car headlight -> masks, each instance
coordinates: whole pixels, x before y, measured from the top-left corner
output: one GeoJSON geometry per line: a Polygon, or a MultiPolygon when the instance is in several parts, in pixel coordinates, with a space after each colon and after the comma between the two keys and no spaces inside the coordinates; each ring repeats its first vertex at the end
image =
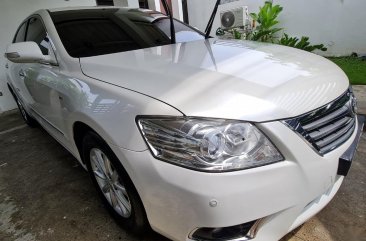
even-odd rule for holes
{"type": "Polygon", "coordinates": [[[137,120],[138,125],[151,151],[155,158],[184,167],[201,171],[215,172],[230,171],[251,168],[278,162],[283,160],[283,156],[267,138],[265,135],[252,124],[247,122],[217,119],[194,118],[182,117],[142,117],[137,120]]]}

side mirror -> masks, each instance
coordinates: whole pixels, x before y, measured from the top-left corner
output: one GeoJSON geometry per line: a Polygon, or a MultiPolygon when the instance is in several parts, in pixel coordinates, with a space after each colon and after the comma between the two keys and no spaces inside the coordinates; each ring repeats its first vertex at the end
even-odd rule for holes
{"type": "Polygon", "coordinates": [[[5,56],[9,61],[16,63],[41,63],[50,64],[53,62],[49,56],[44,56],[39,47],[35,42],[32,42],[28,41],[30,42],[26,42],[14,43],[10,45],[9,45],[6,51],[5,56]]]}

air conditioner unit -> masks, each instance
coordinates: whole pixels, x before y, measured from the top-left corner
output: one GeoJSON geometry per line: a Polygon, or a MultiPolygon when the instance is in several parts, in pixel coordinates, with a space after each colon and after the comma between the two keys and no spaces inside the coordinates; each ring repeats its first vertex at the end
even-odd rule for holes
{"type": "Polygon", "coordinates": [[[222,10],[220,14],[221,26],[224,29],[229,29],[234,28],[241,27],[245,26],[249,18],[248,7],[244,6],[245,7],[241,7],[233,9],[223,11],[222,10]]]}

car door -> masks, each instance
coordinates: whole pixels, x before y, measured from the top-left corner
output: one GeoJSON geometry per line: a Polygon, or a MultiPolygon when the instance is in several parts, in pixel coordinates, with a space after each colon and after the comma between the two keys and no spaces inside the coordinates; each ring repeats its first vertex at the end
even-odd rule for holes
{"type": "MultiPolygon", "coordinates": [[[[30,101],[29,104],[32,113],[51,134],[62,143],[66,145],[65,134],[65,129],[62,115],[61,100],[58,89],[62,83],[62,79],[59,68],[57,64],[29,63],[23,64],[19,70],[19,85],[25,96],[29,96],[30,101]]],[[[54,50],[52,47],[51,40],[47,33],[42,20],[39,16],[34,16],[29,19],[26,34],[25,41],[32,41],[38,44],[43,54],[56,59],[54,50]]]]}
{"type": "MultiPolygon", "coordinates": [[[[7,60],[6,66],[5,66],[8,70],[7,72],[6,70],[8,83],[10,84],[15,94],[27,111],[29,111],[29,107],[34,101],[24,87],[23,83],[22,85],[23,79],[23,71],[22,73],[23,64],[21,63],[14,63],[7,60]]],[[[26,33],[28,21],[29,20],[25,20],[20,26],[17,31],[13,40],[13,43],[17,43],[24,42],[25,40],[26,33]]]]}

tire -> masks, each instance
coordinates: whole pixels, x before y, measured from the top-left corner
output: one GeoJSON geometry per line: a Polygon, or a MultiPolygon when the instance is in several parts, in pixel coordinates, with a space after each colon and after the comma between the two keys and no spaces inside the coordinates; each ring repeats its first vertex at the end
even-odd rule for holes
{"type": "Polygon", "coordinates": [[[24,107],[22,103],[19,99],[9,87],[9,91],[10,90],[17,105],[21,115],[23,119],[28,126],[33,128],[38,126],[38,122],[32,117],[28,114],[24,107]]]}
{"type": "Polygon", "coordinates": [[[105,206],[113,218],[124,228],[134,234],[140,236],[150,230],[144,207],[136,189],[121,163],[107,144],[103,139],[93,132],[88,132],[83,139],[82,148],[83,159],[87,165],[88,171],[95,187],[105,206]],[[103,162],[103,166],[99,165],[103,162]]]}

